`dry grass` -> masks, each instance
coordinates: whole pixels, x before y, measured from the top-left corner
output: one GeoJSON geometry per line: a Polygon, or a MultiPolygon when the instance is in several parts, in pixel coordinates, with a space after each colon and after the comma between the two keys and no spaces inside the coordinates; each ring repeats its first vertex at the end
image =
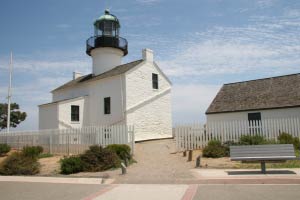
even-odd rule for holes
{"type": "MultiPolygon", "coordinates": [[[[52,157],[42,158],[37,162],[39,162],[41,166],[40,171],[38,175],[50,176],[52,175],[59,174],[60,170],[60,166],[59,161],[62,157],[63,156],[54,156],[52,157]]],[[[0,165],[5,160],[7,156],[12,154],[13,152],[17,152],[17,150],[11,150],[6,156],[0,157],[0,165]]]]}
{"type": "Polygon", "coordinates": [[[48,176],[55,175],[60,173],[60,164],[59,162],[62,157],[63,156],[55,156],[51,157],[43,158],[39,159],[39,162],[41,166],[39,175],[48,176]]]}

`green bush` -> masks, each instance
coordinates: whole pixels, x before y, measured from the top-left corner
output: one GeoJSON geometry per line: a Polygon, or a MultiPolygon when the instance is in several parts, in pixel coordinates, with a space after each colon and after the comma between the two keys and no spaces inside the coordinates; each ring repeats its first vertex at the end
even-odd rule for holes
{"type": "Polygon", "coordinates": [[[106,148],[116,153],[121,160],[125,160],[126,159],[130,160],[131,158],[131,149],[128,145],[122,144],[111,144],[110,146],[109,144],[106,148]]]}
{"type": "Polygon", "coordinates": [[[203,157],[216,158],[224,157],[228,156],[229,152],[229,148],[221,144],[221,142],[217,140],[210,140],[208,144],[203,150],[203,157]]]}
{"type": "Polygon", "coordinates": [[[294,137],[290,134],[283,132],[282,133],[281,132],[277,138],[280,144],[293,144],[295,149],[299,149],[300,147],[300,142],[298,137],[294,137]]]}
{"type": "Polygon", "coordinates": [[[38,159],[45,158],[53,157],[53,155],[49,153],[43,153],[39,155],[38,158],[38,159]]]}
{"type": "Polygon", "coordinates": [[[11,147],[7,144],[0,144],[0,156],[3,156],[7,154],[5,153],[8,153],[11,149],[11,147]]]}
{"type": "Polygon", "coordinates": [[[83,154],[80,157],[84,164],[84,171],[88,171],[93,172],[106,170],[111,168],[115,168],[120,166],[120,160],[117,154],[113,151],[107,148],[104,148],[100,146],[96,145],[92,146],[90,146],[89,150],[88,150],[83,154]]]}
{"type": "Polygon", "coordinates": [[[221,141],[217,140],[212,140],[208,142],[208,146],[222,146],[222,145],[221,141]]]}
{"type": "Polygon", "coordinates": [[[15,152],[7,157],[3,162],[1,165],[0,170],[0,174],[5,175],[33,175],[38,173],[39,171],[40,166],[36,158],[24,156],[24,154],[23,153],[15,152]]]}
{"type": "Polygon", "coordinates": [[[23,146],[22,154],[23,152],[24,156],[28,157],[37,158],[43,151],[43,147],[39,146],[25,146],[24,148],[23,146]]]}
{"type": "Polygon", "coordinates": [[[61,159],[60,164],[61,162],[61,173],[64,174],[70,174],[75,173],[82,172],[84,168],[84,164],[79,156],[71,156],[73,157],[68,157],[61,159]]]}
{"type": "Polygon", "coordinates": [[[267,141],[264,136],[258,135],[242,135],[240,138],[239,144],[240,143],[242,145],[257,145],[266,144],[267,142],[267,141]]]}

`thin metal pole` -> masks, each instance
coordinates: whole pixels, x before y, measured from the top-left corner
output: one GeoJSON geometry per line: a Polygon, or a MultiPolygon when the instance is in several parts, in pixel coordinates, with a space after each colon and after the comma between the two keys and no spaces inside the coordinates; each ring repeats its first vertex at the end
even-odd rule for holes
{"type": "Polygon", "coordinates": [[[8,95],[8,102],[7,117],[7,133],[9,133],[10,129],[10,122],[11,106],[11,91],[12,79],[12,75],[13,59],[13,53],[11,52],[10,62],[9,75],[9,80],[8,95]]]}

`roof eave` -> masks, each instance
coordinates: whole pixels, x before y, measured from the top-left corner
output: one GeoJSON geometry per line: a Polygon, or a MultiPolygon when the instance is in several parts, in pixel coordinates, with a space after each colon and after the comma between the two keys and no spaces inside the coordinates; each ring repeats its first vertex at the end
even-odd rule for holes
{"type": "Polygon", "coordinates": [[[211,114],[215,114],[230,113],[241,112],[254,111],[267,110],[280,109],[291,108],[295,108],[300,107],[300,105],[293,105],[291,106],[287,106],[275,107],[263,108],[247,109],[240,110],[226,111],[222,111],[212,112],[206,111],[205,113],[206,115],[211,114]]]}

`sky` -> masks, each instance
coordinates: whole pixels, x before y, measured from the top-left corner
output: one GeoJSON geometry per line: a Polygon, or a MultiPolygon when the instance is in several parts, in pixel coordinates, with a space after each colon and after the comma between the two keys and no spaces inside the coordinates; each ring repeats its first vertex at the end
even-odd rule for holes
{"type": "Polygon", "coordinates": [[[38,130],[38,105],[44,103],[51,102],[51,90],[70,80],[74,71],[79,71],[85,74],[91,73],[92,67],[91,58],[85,54],[85,41],[93,35],[93,23],[95,19],[102,15],[106,7],[119,18],[121,25],[121,36],[127,39],[129,44],[129,54],[123,59],[124,63],[142,58],[142,48],[151,48],[154,52],[155,60],[172,82],[172,101],[173,123],[200,122],[205,122],[205,111],[222,85],[228,83],[296,73],[300,73],[300,0],[141,0],[90,0],[86,1],[78,0],[28,0],[24,1],[10,0],[0,0],[0,102],[7,102],[8,72],[10,51],[13,51],[14,59],[12,101],[18,103],[23,111],[27,112],[28,118],[16,129],[23,130],[38,130]]]}

